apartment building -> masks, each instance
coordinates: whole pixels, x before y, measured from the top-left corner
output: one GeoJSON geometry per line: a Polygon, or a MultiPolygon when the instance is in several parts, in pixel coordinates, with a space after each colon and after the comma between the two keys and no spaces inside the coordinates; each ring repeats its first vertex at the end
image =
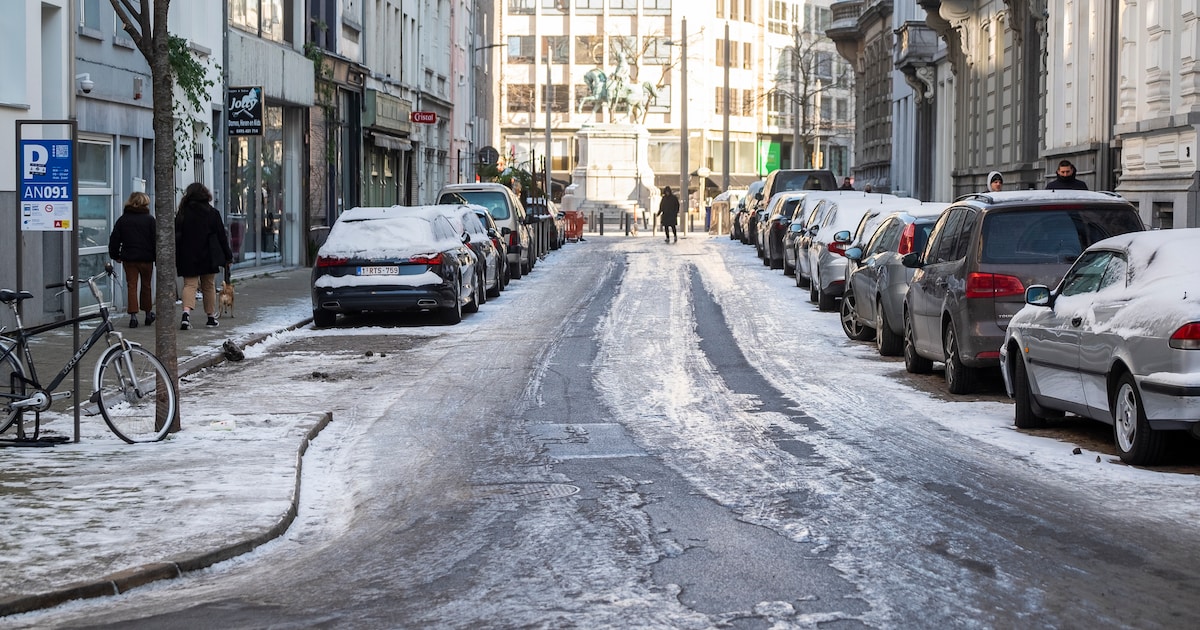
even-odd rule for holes
{"type": "Polygon", "coordinates": [[[852,72],[821,33],[830,16],[827,2],[808,3],[791,0],[503,0],[489,40],[476,47],[497,52],[484,57],[498,97],[492,134],[482,154],[494,148],[502,163],[541,173],[548,158],[556,188],[567,183],[578,159],[575,135],[583,125],[628,120],[625,110],[595,111],[584,76],[595,68],[608,73],[625,63],[628,80],[654,93],[641,122],[649,131],[648,158],[658,186],[678,186],[681,177],[682,131],[686,106],[688,173],[709,172],[707,180],[693,177],[691,186],[708,198],[720,192],[727,172],[730,187],[742,187],[778,167],[826,167],[840,176],[849,174],[853,157],[852,72]],[[545,108],[550,110],[550,141],[547,149],[545,108]]]}

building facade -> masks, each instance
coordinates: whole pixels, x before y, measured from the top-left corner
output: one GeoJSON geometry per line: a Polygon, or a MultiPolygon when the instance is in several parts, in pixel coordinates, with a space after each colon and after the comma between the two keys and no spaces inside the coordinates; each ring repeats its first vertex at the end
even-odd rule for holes
{"type": "Polygon", "coordinates": [[[625,107],[597,110],[585,77],[592,70],[615,73],[652,96],[641,121],[650,133],[648,152],[657,187],[681,183],[683,114],[686,107],[688,174],[709,173],[708,178],[690,178],[697,203],[720,192],[727,172],[730,187],[741,187],[779,167],[824,167],[848,176],[854,155],[850,73],[818,26],[829,19],[828,3],[807,3],[790,0],[713,0],[690,2],[675,0],[521,0],[501,3],[491,39],[476,48],[500,48],[500,54],[481,55],[487,74],[498,78],[495,123],[489,143],[504,164],[542,174],[548,161],[555,183],[567,184],[579,158],[574,136],[583,125],[629,121],[625,107]],[[793,145],[804,144],[803,157],[793,158],[793,145]],[[550,140],[547,147],[545,114],[550,109],[550,140]],[[687,77],[682,76],[686,51],[687,77]]]}

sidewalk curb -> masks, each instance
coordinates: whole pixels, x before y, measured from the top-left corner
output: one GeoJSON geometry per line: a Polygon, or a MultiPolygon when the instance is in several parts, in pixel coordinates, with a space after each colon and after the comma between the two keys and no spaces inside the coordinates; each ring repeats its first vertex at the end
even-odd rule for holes
{"type": "MultiPolygon", "coordinates": [[[[184,556],[121,570],[95,580],[73,584],[43,593],[0,598],[0,617],[46,609],[74,600],[113,596],[152,582],[180,577],[183,573],[199,570],[246,553],[281,536],[294,521],[298,513],[304,457],[310,444],[332,420],[331,412],[312,412],[308,416],[312,424],[306,431],[297,449],[294,483],[289,507],[272,526],[260,534],[232,544],[193,556],[184,556]]],[[[181,365],[180,378],[226,361],[222,351],[218,349],[210,353],[193,357],[181,365]]],[[[261,342],[273,334],[296,329],[308,324],[312,319],[306,319],[276,331],[253,335],[242,345],[246,346],[261,342]]]]}

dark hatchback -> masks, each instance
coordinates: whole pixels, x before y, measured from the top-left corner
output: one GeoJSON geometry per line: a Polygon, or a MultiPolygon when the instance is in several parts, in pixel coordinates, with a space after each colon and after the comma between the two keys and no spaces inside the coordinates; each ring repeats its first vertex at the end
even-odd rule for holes
{"type": "Polygon", "coordinates": [[[448,324],[460,323],[463,311],[472,312],[478,310],[476,256],[445,216],[432,212],[415,215],[402,213],[393,208],[355,208],[342,214],[331,228],[327,239],[320,249],[311,276],[314,326],[325,327],[335,324],[337,313],[437,311],[448,324]]]}

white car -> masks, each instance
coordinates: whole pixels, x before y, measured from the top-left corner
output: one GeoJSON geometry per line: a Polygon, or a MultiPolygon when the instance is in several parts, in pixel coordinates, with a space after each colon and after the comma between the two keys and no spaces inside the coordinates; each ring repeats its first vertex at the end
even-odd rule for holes
{"type": "Polygon", "coordinates": [[[1150,465],[1162,461],[1167,431],[1200,433],[1200,278],[1195,264],[1200,246],[1200,228],[1130,233],[1102,240],[1085,249],[1054,291],[1041,284],[1026,289],[1026,306],[1016,313],[1008,324],[1000,354],[1006,389],[1015,401],[1015,425],[1024,428],[1042,427],[1046,418],[1069,412],[1112,424],[1120,457],[1129,464],[1150,465]]]}

